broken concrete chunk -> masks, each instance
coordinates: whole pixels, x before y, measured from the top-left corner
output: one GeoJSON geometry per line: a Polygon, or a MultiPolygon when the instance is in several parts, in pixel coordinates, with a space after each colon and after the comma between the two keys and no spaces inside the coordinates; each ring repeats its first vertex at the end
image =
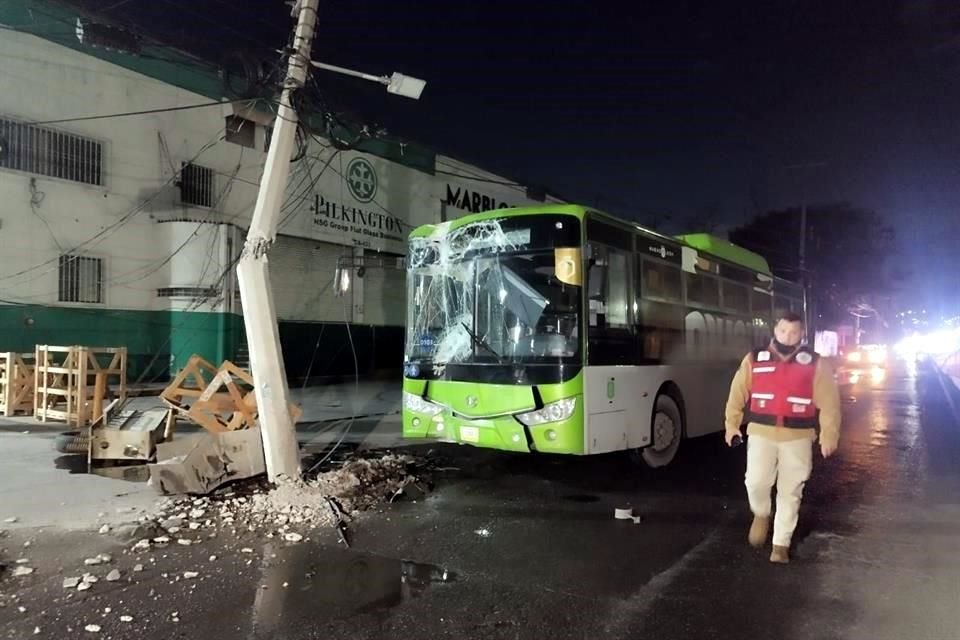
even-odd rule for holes
{"type": "Polygon", "coordinates": [[[20,565],[27,564],[29,563],[29,559],[25,558],[21,558],[21,559],[16,560],[16,564],[20,565]]]}
{"type": "Polygon", "coordinates": [[[71,589],[75,588],[80,584],[81,580],[79,577],[68,577],[63,580],[63,588],[67,589],[71,589]]]}
{"type": "Polygon", "coordinates": [[[184,579],[193,579],[199,576],[199,572],[189,571],[185,571],[183,575],[184,579]]]}
{"type": "Polygon", "coordinates": [[[18,522],[18,518],[14,516],[15,517],[9,517],[4,520],[5,523],[10,523],[8,524],[16,523],[18,522]]]}
{"type": "Polygon", "coordinates": [[[196,522],[190,522],[188,526],[190,530],[196,531],[197,530],[201,527],[200,523],[196,522]]]}
{"type": "Polygon", "coordinates": [[[253,553],[253,549],[251,548],[242,548],[241,551],[243,553],[253,553]]]}
{"type": "Polygon", "coordinates": [[[155,538],[154,537],[153,542],[159,544],[166,544],[170,542],[170,538],[167,536],[159,536],[155,538]]]}
{"type": "Polygon", "coordinates": [[[190,519],[198,519],[204,516],[206,512],[204,509],[193,509],[189,514],[190,519]]]}
{"type": "Polygon", "coordinates": [[[211,562],[213,562],[217,560],[217,556],[215,555],[211,555],[208,560],[211,562]]]}
{"type": "Polygon", "coordinates": [[[106,524],[104,524],[98,531],[98,533],[102,535],[110,532],[110,526],[106,524]]]}
{"type": "Polygon", "coordinates": [[[298,542],[302,541],[303,537],[301,534],[291,532],[284,535],[284,539],[289,542],[298,542]]]}
{"type": "Polygon", "coordinates": [[[85,591],[90,589],[92,585],[90,583],[86,582],[81,582],[81,583],[77,585],[76,589],[78,590],[76,591],[85,591]]]}
{"type": "Polygon", "coordinates": [[[99,579],[91,573],[85,573],[82,578],[82,582],[88,584],[92,584],[97,583],[99,579]]]}
{"type": "Polygon", "coordinates": [[[12,574],[15,577],[20,577],[30,575],[35,572],[33,568],[21,565],[15,568],[12,574]]]}
{"type": "Polygon", "coordinates": [[[133,617],[128,615],[121,615],[120,617],[120,621],[126,623],[134,622],[133,621],[133,617]]]}
{"type": "Polygon", "coordinates": [[[114,569],[110,571],[106,577],[107,582],[114,582],[119,581],[121,577],[121,573],[118,569],[114,569]]]}
{"type": "Polygon", "coordinates": [[[141,564],[136,564],[133,568],[134,573],[135,572],[141,572],[144,570],[144,566],[141,564]]]}
{"type": "Polygon", "coordinates": [[[182,538],[177,541],[179,545],[186,546],[190,546],[193,542],[193,541],[189,539],[184,539],[182,538]]]}
{"type": "Polygon", "coordinates": [[[85,626],[85,631],[92,633],[98,633],[101,631],[101,627],[99,625],[93,624],[89,624],[85,626]]]}

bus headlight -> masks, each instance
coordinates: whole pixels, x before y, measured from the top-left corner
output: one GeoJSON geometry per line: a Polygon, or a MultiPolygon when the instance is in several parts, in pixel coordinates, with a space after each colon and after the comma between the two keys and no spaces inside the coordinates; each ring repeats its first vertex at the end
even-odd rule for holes
{"type": "Polygon", "coordinates": [[[442,411],[442,407],[436,404],[430,402],[415,394],[403,392],[403,400],[404,408],[413,412],[425,414],[431,416],[437,415],[442,411]]]}
{"type": "Polygon", "coordinates": [[[568,398],[548,404],[541,410],[516,415],[517,419],[527,426],[534,426],[566,420],[572,415],[575,409],[576,402],[576,398],[568,398]]]}

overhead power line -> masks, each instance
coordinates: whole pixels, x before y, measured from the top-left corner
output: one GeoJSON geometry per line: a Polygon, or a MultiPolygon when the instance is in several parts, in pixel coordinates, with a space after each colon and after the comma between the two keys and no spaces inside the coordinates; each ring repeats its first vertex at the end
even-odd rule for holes
{"type": "Polygon", "coordinates": [[[174,107],[168,107],[152,109],[104,114],[66,118],[42,121],[36,121],[24,123],[33,126],[37,126],[105,119],[181,111],[220,105],[224,105],[247,102],[256,102],[258,99],[245,98],[232,100],[222,101],[214,101],[174,107]]]}

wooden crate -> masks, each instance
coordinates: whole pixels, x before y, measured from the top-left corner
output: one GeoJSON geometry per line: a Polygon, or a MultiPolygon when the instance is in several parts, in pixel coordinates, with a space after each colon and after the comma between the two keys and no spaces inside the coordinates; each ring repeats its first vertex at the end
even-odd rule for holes
{"type": "Polygon", "coordinates": [[[35,417],[43,422],[54,420],[63,421],[74,427],[86,427],[102,415],[105,402],[112,396],[123,404],[127,397],[127,351],[126,347],[110,348],[96,348],[84,346],[62,346],[36,345],[34,376],[35,385],[34,406],[35,417]]]}
{"type": "MultiPolygon", "coordinates": [[[[164,402],[178,414],[213,433],[219,433],[257,427],[257,404],[250,373],[229,361],[224,361],[218,369],[199,356],[194,354],[161,396],[164,402]]],[[[291,403],[290,410],[291,417],[295,422],[302,414],[301,409],[291,403]]]]}
{"type": "Polygon", "coordinates": [[[35,387],[34,370],[35,353],[2,352],[0,356],[0,415],[7,416],[20,415],[31,415],[34,411],[34,391],[35,387]]]}

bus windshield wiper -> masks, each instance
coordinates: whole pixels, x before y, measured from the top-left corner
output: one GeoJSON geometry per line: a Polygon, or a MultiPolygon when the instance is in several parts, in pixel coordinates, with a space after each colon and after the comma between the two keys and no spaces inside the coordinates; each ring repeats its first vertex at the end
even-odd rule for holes
{"type": "Polygon", "coordinates": [[[503,364],[503,360],[499,354],[487,343],[485,339],[481,338],[462,321],[461,324],[476,345],[484,348],[496,358],[499,364],[503,364]]]}

